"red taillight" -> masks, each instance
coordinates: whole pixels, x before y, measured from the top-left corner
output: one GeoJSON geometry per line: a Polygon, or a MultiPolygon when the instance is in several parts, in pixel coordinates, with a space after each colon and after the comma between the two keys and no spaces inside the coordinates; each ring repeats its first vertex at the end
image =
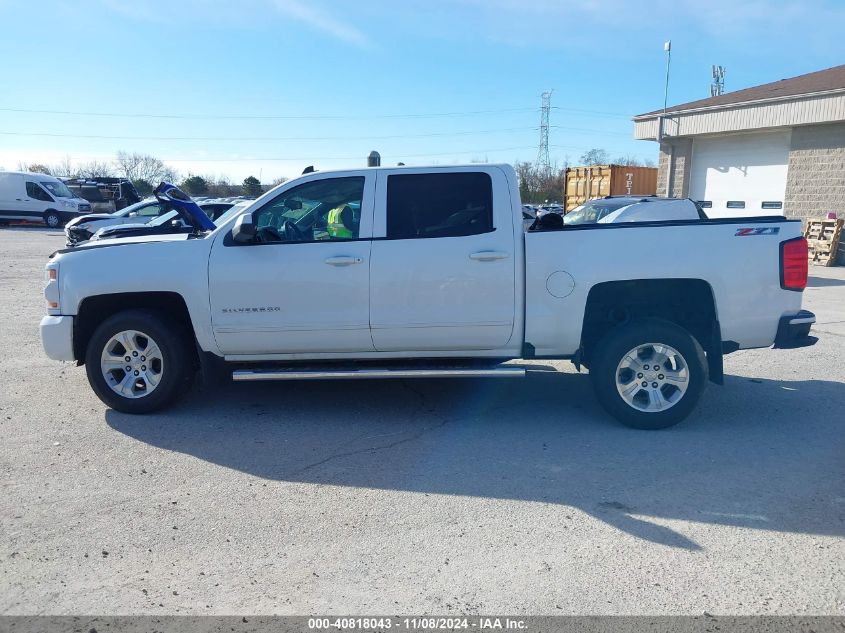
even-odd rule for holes
{"type": "Polygon", "coordinates": [[[808,278],[808,245],[804,236],[780,243],[780,272],[781,288],[789,290],[801,291],[806,287],[808,278]]]}

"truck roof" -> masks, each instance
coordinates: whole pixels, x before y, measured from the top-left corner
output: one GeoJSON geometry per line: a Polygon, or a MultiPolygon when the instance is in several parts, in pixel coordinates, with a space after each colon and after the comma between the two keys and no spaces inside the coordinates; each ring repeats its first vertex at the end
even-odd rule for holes
{"type": "Polygon", "coordinates": [[[342,173],[354,171],[356,172],[366,170],[378,171],[381,170],[446,170],[459,168],[460,169],[478,169],[494,167],[499,168],[503,167],[513,169],[512,165],[508,163],[465,163],[463,164],[437,165],[383,165],[376,167],[356,167],[339,169],[323,170],[316,169],[312,172],[300,175],[335,173],[342,173]]]}

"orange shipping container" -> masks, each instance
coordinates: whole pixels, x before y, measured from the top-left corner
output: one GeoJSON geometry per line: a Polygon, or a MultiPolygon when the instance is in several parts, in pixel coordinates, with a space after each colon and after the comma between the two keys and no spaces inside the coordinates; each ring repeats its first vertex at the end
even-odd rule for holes
{"type": "Polygon", "coordinates": [[[657,168],[649,167],[631,167],[619,165],[596,165],[588,167],[572,167],[566,169],[565,210],[567,212],[589,200],[610,195],[655,195],[657,186],[657,168]]]}

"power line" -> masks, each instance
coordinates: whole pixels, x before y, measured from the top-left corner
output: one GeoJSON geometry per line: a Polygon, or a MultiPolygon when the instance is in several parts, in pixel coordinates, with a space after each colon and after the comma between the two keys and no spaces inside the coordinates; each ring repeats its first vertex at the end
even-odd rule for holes
{"type": "MultiPolygon", "coordinates": [[[[467,136],[487,134],[507,133],[521,131],[537,131],[539,127],[516,127],[495,129],[409,134],[353,136],[277,137],[264,136],[258,137],[226,137],[204,136],[144,136],[122,135],[76,134],[41,132],[0,131],[0,136],[88,139],[109,140],[144,140],[167,141],[223,141],[257,142],[268,141],[336,141],[359,140],[379,140],[467,136]]],[[[566,126],[548,125],[549,130],[559,130],[629,138],[628,134],[611,132],[606,130],[566,126]]]]}
{"type": "MultiPolygon", "coordinates": [[[[353,115],[283,115],[279,114],[265,115],[246,114],[224,115],[189,114],[162,114],[127,112],[101,112],[0,107],[0,111],[16,113],[119,118],[134,118],[194,120],[357,120],[380,119],[399,119],[461,117],[538,111],[533,107],[432,113],[404,113],[353,115]]],[[[553,106],[554,110],[594,116],[627,119],[631,118],[628,114],[576,108],[553,106]]]]}
{"type": "MultiPolygon", "coordinates": [[[[164,162],[227,162],[250,161],[305,161],[328,160],[361,160],[361,154],[356,156],[290,157],[246,157],[213,159],[199,158],[160,159],[164,162]]],[[[535,146],[512,147],[491,149],[477,149],[460,151],[414,154],[395,154],[392,158],[400,159],[407,158],[416,158],[446,156],[465,154],[480,154],[496,152],[525,150],[535,146]]],[[[383,160],[386,155],[382,155],[383,160]]]]}
{"type": "Polygon", "coordinates": [[[341,137],[337,136],[315,137],[196,137],[172,136],[135,136],[55,133],[35,132],[0,131],[0,135],[13,136],[23,136],[92,139],[117,140],[152,140],[175,141],[294,141],[347,140],[377,140],[417,138],[462,136],[480,134],[503,133],[518,131],[527,131],[536,130],[536,127],[522,127],[487,130],[480,130],[434,133],[389,135],[381,136],[361,136],[341,137]]]}
{"type": "Polygon", "coordinates": [[[215,120],[353,120],[458,117],[536,111],[536,108],[520,108],[458,112],[424,113],[358,115],[231,115],[175,114],[129,113],[76,111],[11,108],[0,108],[0,111],[22,113],[125,118],[180,119],[215,120]]]}
{"type": "MultiPolygon", "coordinates": [[[[227,162],[250,161],[305,161],[328,160],[361,160],[361,155],[353,156],[327,156],[317,157],[313,156],[301,157],[246,157],[224,158],[190,158],[160,159],[164,162],[227,162]]],[[[536,146],[516,146],[503,148],[463,150],[444,152],[413,154],[382,154],[382,160],[386,157],[391,159],[418,158],[446,156],[469,154],[481,154],[497,152],[516,151],[536,148],[536,146]]],[[[549,145],[550,148],[576,150],[581,151],[592,149],[592,147],[582,146],[558,145],[549,145]]]]}
{"type": "Polygon", "coordinates": [[[632,116],[622,113],[616,113],[586,109],[570,108],[566,107],[552,106],[551,109],[561,111],[590,115],[614,118],[617,118],[630,120],[632,116]]]}

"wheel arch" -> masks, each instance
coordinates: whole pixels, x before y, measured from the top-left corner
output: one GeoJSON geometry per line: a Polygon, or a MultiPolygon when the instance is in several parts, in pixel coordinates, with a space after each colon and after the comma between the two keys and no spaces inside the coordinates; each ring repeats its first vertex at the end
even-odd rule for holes
{"type": "Polygon", "coordinates": [[[585,307],[579,355],[579,360],[589,367],[591,355],[599,341],[613,329],[640,318],[658,318],[677,324],[691,333],[706,352],[711,382],[723,383],[722,344],[715,294],[711,285],[705,280],[692,278],[668,279],[642,279],[605,282],[595,285],[590,289],[585,307]]]}
{"type": "Polygon", "coordinates": [[[194,329],[185,300],[179,293],[166,291],[151,291],[149,292],[139,292],[104,294],[87,297],[80,303],[77,314],[74,319],[74,332],[73,339],[74,355],[79,364],[84,364],[87,347],[94,332],[99,325],[113,315],[126,310],[142,309],[158,313],[182,327],[194,339],[194,329]]]}

